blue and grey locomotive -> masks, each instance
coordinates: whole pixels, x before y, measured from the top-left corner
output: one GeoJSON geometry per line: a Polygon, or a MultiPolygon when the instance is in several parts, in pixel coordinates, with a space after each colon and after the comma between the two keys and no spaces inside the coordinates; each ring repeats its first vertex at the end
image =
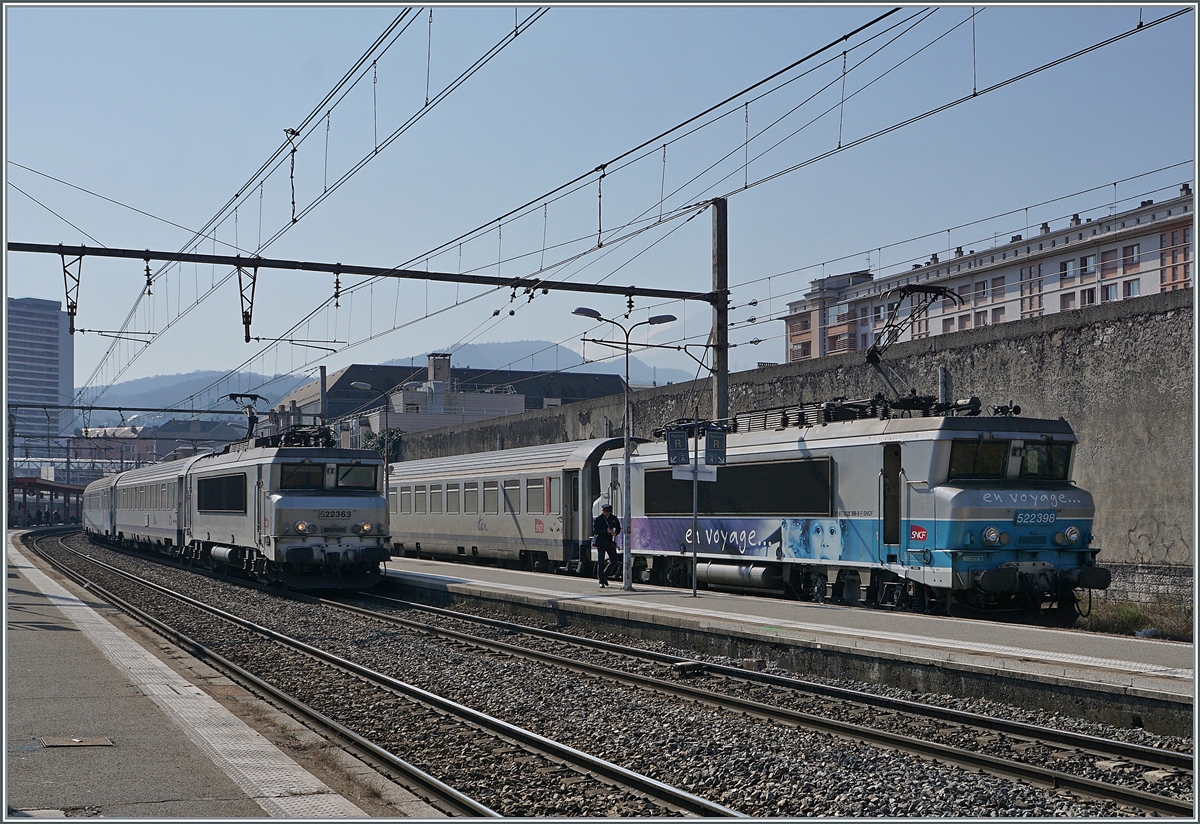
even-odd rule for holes
{"type": "MultiPolygon", "coordinates": [[[[631,535],[635,580],[668,585],[691,585],[694,542],[697,582],[707,585],[777,590],[801,598],[944,612],[961,605],[982,609],[1075,605],[1077,590],[1107,588],[1110,573],[1095,563],[1092,496],[1070,480],[1076,437],[1066,421],[1016,417],[1008,407],[981,416],[978,399],[946,405],[915,396],[890,404],[878,398],[855,402],[839,401],[738,415],[727,437],[726,464],[716,469],[716,479],[699,483],[696,533],[692,533],[693,481],[676,478],[663,441],[636,443],[631,470],[631,535]]],[[[601,498],[623,512],[620,438],[393,464],[392,479],[393,549],[411,555],[495,561],[532,568],[586,573],[594,558],[586,529],[601,498]]]]}
{"type": "MultiPolygon", "coordinates": [[[[900,411],[878,399],[822,404],[743,415],[727,438],[727,464],[717,468],[715,481],[699,483],[697,580],[714,584],[784,588],[804,598],[823,599],[828,589],[835,600],[945,612],[960,604],[981,609],[1074,606],[1076,589],[1104,589],[1109,585],[1109,570],[1096,566],[1092,532],[1093,498],[1070,481],[1076,435],[1065,421],[1015,417],[1007,407],[990,416],[979,416],[979,400],[939,405],[927,398],[909,398],[900,411]]],[[[677,584],[690,579],[692,543],[692,481],[673,478],[664,443],[639,445],[632,473],[634,554],[646,557],[647,579],[677,584]]],[[[603,460],[600,472],[616,480],[617,457],[603,460]]]]}
{"type": "Polygon", "coordinates": [[[261,581],[301,588],[366,587],[379,579],[379,563],[389,556],[388,521],[381,456],[375,451],[335,448],[330,430],[323,427],[297,427],[275,435],[249,438],[215,453],[179,459],[102,478],[87,487],[84,494],[84,530],[95,539],[156,552],[223,571],[237,571],[261,581]]]}

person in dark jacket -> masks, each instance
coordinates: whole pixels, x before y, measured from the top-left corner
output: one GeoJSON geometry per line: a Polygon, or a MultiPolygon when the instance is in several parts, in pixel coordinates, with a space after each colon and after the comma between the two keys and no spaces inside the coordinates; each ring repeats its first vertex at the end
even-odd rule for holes
{"type": "Polygon", "coordinates": [[[597,548],[597,567],[600,587],[607,587],[609,577],[615,574],[620,567],[617,554],[615,538],[621,531],[621,522],[613,515],[611,503],[602,506],[601,514],[595,520],[593,526],[594,542],[597,548]]]}

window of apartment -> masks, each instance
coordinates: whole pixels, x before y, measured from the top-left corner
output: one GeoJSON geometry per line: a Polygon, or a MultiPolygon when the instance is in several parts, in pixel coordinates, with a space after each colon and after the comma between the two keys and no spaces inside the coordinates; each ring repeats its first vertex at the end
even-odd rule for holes
{"type": "Polygon", "coordinates": [[[1122,270],[1124,274],[1134,273],[1140,271],[1140,244],[1134,244],[1123,247],[1122,252],[1122,270]]]}
{"type": "Polygon", "coordinates": [[[545,478],[531,478],[526,480],[526,512],[530,514],[544,514],[545,500],[545,478]]]}
{"type": "Polygon", "coordinates": [[[859,320],[860,326],[868,325],[868,307],[864,306],[860,307],[859,314],[859,320]]]}
{"type": "Polygon", "coordinates": [[[970,314],[966,314],[958,316],[958,330],[965,330],[970,328],[970,322],[971,318],[970,314]]]}
{"type": "Polygon", "coordinates": [[[1005,307],[1001,306],[1002,307],[996,307],[991,310],[991,324],[1004,323],[1005,307]]]}
{"type": "Polygon", "coordinates": [[[1101,288],[1101,302],[1110,302],[1118,299],[1118,285],[1114,283],[1113,284],[1103,285],[1101,288]]]}
{"type": "Polygon", "coordinates": [[[944,318],[943,321],[942,333],[944,334],[949,333],[954,331],[954,327],[955,323],[954,318],[944,318]]]}
{"type": "Polygon", "coordinates": [[[1123,284],[1123,297],[1127,298],[1139,296],[1140,292],[1140,280],[1136,279],[1135,280],[1125,281],[1123,284]]]}
{"type": "Polygon", "coordinates": [[[446,485],[445,498],[445,511],[449,514],[457,514],[460,510],[460,488],[459,484],[455,483],[446,485]]]}
{"type": "Polygon", "coordinates": [[[978,328],[987,325],[987,318],[988,316],[986,311],[975,312],[974,319],[975,327],[978,328]]]}
{"type": "Polygon", "coordinates": [[[1086,306],[1096,304],[1096,289],[1093,288],[1080,290],[1080,306],[1086,306]]]}
{"type": "Polygon", "coordinates": [[[795,330],[801,332],[810,330],[811,326],[811,317],[810,313],[806,313],[797,317],[797,318],[794,324],[795,330]]]}
{"type": "Polygon", "coordinates": [[[882,322],[882,305],[877,305],[872,308],[872,313],[874,322],[878,323],[882,322]]]}
{"type": "Polygon", "coordinates": [[[992,297],[993,302],[1004,299],[1003,298],[1005,291],[1004,282],[1005,284],[1005,278],[1001,276],[992,279],[991,283],[992,297]]]}
{"type": "Polygon", "coordinates": [[[466,514],[477,514],[479,510],[479,491],[478,482],[467,482],[463,484],[463,512],[466,514]]]}
{"type": "Polygon", "coordinates": [[[1102,278],[1106,277],[1115,276],[1118,272],[1118,260],[1119,250],[1115,249],[1106,250],[1101,253],[1101,257],[1100,274],[1102,278]]]}
{"type": "Polygon", "coordinates": [[[1081,278],[1088,278],[1094,276],[1096,272],[1096,254],[1082,256],[1079,260],[1080,269],[1079,274],[1081,278]]]}
{"type": "Polygon", "coordinates": [[[860,334],[860,348],[864,350],[868,348],[868,342],[867,344],[868,336],[866,333],[860,334]]]}
{"type": "Polygon", "coordinates": [[[790,349],[789,356],[789,361],[795,361],[811,357],[811,341],[804,341],[792,345],[790,349]]]}
{"type": "Polygon", "coordinates": [[[975,283],[973,295],[975,301],[980,302],[987,299],[988,286],[986,281],[975,283]]]}
{"type": "Polygon", "coordinates": [[[1065,311],[1074,309],[1076,304],[1076,296],[1074,292],[1060,294],[1060,310],[1065,311]]]}
{"type": "Polygon", "coordinates": [[[499,514],[499,504],[498,481],[483,481],[483,512],[486,514],[499,514]]]}
{"type": "Polygon", "coordinates": [[[1075,259],[1061,261],[1059,265],[1060,284],[1070,283],[1073,282],[1077,269],[1075,259]]]}

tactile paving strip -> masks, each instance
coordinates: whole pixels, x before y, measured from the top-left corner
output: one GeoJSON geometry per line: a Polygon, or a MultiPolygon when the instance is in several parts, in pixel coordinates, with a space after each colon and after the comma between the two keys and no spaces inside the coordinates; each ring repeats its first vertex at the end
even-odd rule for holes
{"type": "Polygon", "coordinates": [[[334,792],[196,686],[187,681],[34,566],[10,543],[8,550],[10,562],[76,624],[113,664],[127,674],[133,684],[165,711],[206,754],[273,818],[366,818],[364,811],[334,792]]]}

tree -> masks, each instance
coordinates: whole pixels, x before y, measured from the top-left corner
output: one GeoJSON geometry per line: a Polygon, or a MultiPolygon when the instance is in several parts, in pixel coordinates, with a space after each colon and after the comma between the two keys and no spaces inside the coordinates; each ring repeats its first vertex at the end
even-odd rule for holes
{"type": "MultiPolygon", "coordinates": [[[[401,440],[406,431],[397,429],[387,429],[386,434],[388,453],[385,458],[389,463],[399,461],[401,440]]],[[[362,448],[374,450],[383,454],[384,450],[385,433],[366,432],[362,434],[361,439],[362,448]]]]}

